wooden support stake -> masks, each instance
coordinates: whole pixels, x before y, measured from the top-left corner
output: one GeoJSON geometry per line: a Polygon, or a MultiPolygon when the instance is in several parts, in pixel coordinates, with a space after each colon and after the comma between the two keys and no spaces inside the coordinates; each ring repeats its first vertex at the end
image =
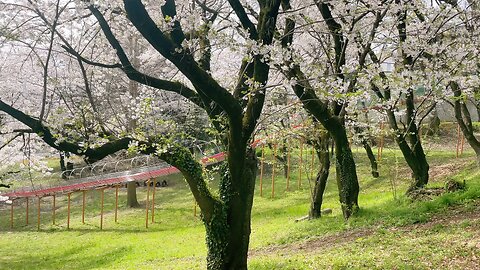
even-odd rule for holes
{"type": "Polygon", "coordinates": [[[311,164],[310,179],[314,180],[313,179],[314,171],[315,153],[315,149],[312,145],[311,160],[311,164]]]}
{"type": "Polygon", "coordinates": [[[463,154],[465,141],[465,138],[462,133],[461,138],[461,145],[460,156],[464,155],[463,154]]]}
{"type": "Polygon", "coordinates": [[[460,142],[461,144],[460,139],[461,141],[460,136],[460,125],[457,124],[457,136],[456,151],[456,158],[460,157],[459,156],[459,154],[460,142]]]}
{"type": "Polygon", "coordinates": [[[149,216],[149,197],[150,187],[149,182],[151,181],[147,180],[147,189],[146,206],[146,220],[145,225],[147,229],[148,227],[148,223],[149,219],[148,214],[149,216]]]}
{"type": "Polygon", "coordinates": [[[298,186],[298,190],[299,188],[300,190],[301,186],[302,171],[303,163],[302,165],[303,161],[303,141],[300,141],[300,154],[299,171],[299,177],[297,182],[298,186]]]}
{"type": "Polygon", "coordinates": [[[82,224],[85,224],[85,215],[86,199],[86,190],[83,190],[82,193],[82,224]]]}
{"type": "Polygon", "coordinates": [[[118,193],[119,187],[118,184],[115,188],[115,223],[117,223],[118,219],[118,193]]]}
{"type": "Polygon", "coordinates": [[[29,223],[29,199],[30,198],[26,197],[26,225],[30,224],[29,223]]]}
{"type": "Polygon", "coordinates": [[[71,197],[71,193],[68,193],[67,195],[68,199],[67,210],[67,229],[70,229],[70,213],[71,197]]]}
{"type": "Polygon", "coordinates": [[[53,194],[53,200],[52,215],[52,224],[55,225],[55,219],[56,203],[56,196],[57,195],[53,194]]]}
{"type": "Polygon", "coordinates": [[[100,229],[103,230],[103,222],[104,206],[104,192],[105,188],[102,188],[101,191],[101,213],[100,217],[101,215],[100,225],[100,229]]]}
{"type": "Polygon", "coordinates": [[[37,230],[40,231],[40,219],[41,203],[41,197],[38,197],[38,201],[37,214],[37,230]]]}
{"type": "Polygon", "coordinates": [[[10,215],[10,228],[13,229],[14,225],[14,201],[12,200],[10,215]]]}
{"type": "Polygon", "coordinates": [[[291,166],[290,155],[290,150],[287,146],[287,172],[286,187],[286,191],[289,191],[290,173],[291,166]]]}
{"type": "Polygon", "coordinates": [[[272,169],[271,186],[272,186],[271,197],[272,198],[274,198],[275,194],[275,172],[276,158],[276,154],[277,146],[275,143],[273,146],[273,154],[272,169]]]}
{"type": "Polygon", "coordinates": [[[380,133],[381,131],[380,137],[379,148],[378,146],[377,160],[380,161],[382,156],[384,141],[383,132],[384,124],[385,123],[381,122],[380,127],[380,133]]]}
{"type": "Polygon", "coordinates": [[[152,200],[151,205],[152,203],[151,218],[151,222],[154,223],[155,221],[155,200],[156,184],[156,180],[154,177],[153,182],[153,187],[152,196],[152,200]]]}
{"type": "Polygon", "coordinates": [[[263,182],[264,166],[264,143],[262,146],[261,154],[261,158],[260,175],[260,180],[259,178],[260,186],[260,195],[262,198],[263,194],[263,182]]]}
{"type": "Polygon", "coordinates": [[[378,150],[378,155],[377,159],[380,161],[382,158],[383,151],[384,139],[383,134],[380,140],[380,144],[378,150]]]}

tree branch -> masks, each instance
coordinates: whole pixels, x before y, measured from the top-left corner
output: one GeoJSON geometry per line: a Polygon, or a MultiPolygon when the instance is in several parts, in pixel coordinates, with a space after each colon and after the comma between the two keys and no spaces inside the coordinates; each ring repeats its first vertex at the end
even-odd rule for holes
{"type": "Polygon", "coordinates": [[[229,3],[235,13],[239,19],[241,24],[243,28],[249,31],[249,35],[250,39],[254,40],[258,40],[258,35],[257,30],[255,26],[248,17],[248,16],[245,10],[239,0],[228,0],[229,3]]]}
{"type": "MultiPolygon", "coordinates": [[[[252,92],[247,104],[246,111],[243,120],[244,132],[247,138],[254,130],[258,119],[259,119],[265,99],[266,91],[265,87],[268,81],[269,76],[270,66],[264,59],[265,55],[256,55],[254,58],[253,82],[259,83],[260,87],[252,90],[252,92]]],[[[263,45],[269,45],[272,43],[274,34],[276,30],[276,24],[281,0],[271,0],[265,2],[261,9],[260,13],[258,29],[259,39],[263,45]]]]}
{"type": "Polygon", "coordinates": [[[129,138],[123,138],[111,141],[99,147],[94,148],[86,147],[82,147],[74,143],[66,141],[60,141],[52,134],[51,130],[40,121],[7,104],[0,100],[0,110],[6,113],[20,122],[32,129],[32,131],[38,135],[43,141],[53,148],[58,150],[72,153],[83,157],[87,163],[92,163],[102,159],[111,154],[123,149],[127,149],[131,139],[129,138]]]}
{"type": "MultiPolygon", "coordinates": [[[[190,54],[181,53],[181,48],[176,47],[174,43],[158,28],[156,24],[149,15],[141,1],[137,0],[124,0],[125,9],[129,19],[136,28],[149,43],[164,57],[173,63],[190,81],[195,87],[197,91],[202,92],[220,106],[230,116],[231,120],[236,118],[236,121],[241,121],[239,117],[242,110],[235,98],[225,89],[218,84],[207,72],[201,69],[190,54]]],[[[94,6],[88,6],[99,22],[107,39],[114,48],[122,48],[119,44],[103,16],[94,6]]],[[[121,56],[121,51],[117,50],[117,55],[122,58],[127,56],[121,56]]]]}

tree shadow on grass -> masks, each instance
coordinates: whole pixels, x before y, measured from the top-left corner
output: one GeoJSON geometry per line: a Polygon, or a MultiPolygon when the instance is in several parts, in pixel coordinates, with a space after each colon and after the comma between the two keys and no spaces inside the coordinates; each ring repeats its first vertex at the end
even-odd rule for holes
{"type": "Polygon", "coordinates": [[[0,269],[34,269],[38,270],[43,269],[47,270],[58,269],[73,269],[80,270],[96,268],[106,268],[119,258],[124,256],[131,252],[131,248],[124,247],[113,250],[106,250],[102,252],[96,251],[89,251],[90,247],[76,247],[60,251],[50,250],[40,250],[35,254],[23,252],[21,249],[16,250],[12,250],[7,259],[0,260],[0,269]]]}

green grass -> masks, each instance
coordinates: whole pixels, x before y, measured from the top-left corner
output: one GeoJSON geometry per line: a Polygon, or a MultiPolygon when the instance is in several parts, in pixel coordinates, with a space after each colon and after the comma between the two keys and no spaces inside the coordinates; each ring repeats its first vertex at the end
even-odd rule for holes
{"type": "MultiPolygon", "coordinates": [[[[296,218],[307,215],[310,198],[310,186],[305,173],[302,179],[302,187],[298,190],[298,153],[292,154],[294,170],[291,175],[290,191],[286,192],[286,181],[278,167],[275,182],[275,197],[271,199],[271,168],[266,167],[263,179],[263,196],[260,198],[258,178],[252,216],[251,255],[249,262],[250,269],[348,269],[352,268],[375,269],[417,269],[438,268],[445,263],[444,257],[468,257],[475,251],[469,241],[474,233],[471,228],[479,225],[477,220],[447,225],[438,225],[426,229],[418,228],[407,231],[391,229],[400,226],[409,226],[426,222],[433,216],[445,214],[452,205],[464,205],[467,210],[474,200],[480,198],[480,172],[473,163],[473,153],[467,150],[461,160],[468,165],[453,177],[458,180],[466,179],[468,188],[465,192],[449,193],[427,202],[412,202],[402,195],[409,184],[409,172],[398,150],[385,149],[380,164],[381,178],[373,179],[370,175],[369,165],[362,149],[354,150],[357,162],[361,191],[359,201],[361,209],[358,215],[347,222],[343,220],[339,206],[334,176],[336,171],[332,168],[325,195],[324,208],[332,208],[334,213],[313,221],[294,222],[296,218]],[[294,246],[325,237],[332,237],[357,230],[373,232],[344,243],[329,245],[308,251],[296,250],[294,246]],[[290,247],[284,252],[261,252],[269,248],[274,248],[280,245],[290,247]]],[[[82,193],[72,194],[70,231],[66,229],[66,196],[57,197],[56,225],[52,225],[51,198],[43,198],[41,207],[41,230],[37,232],[37,209],[36,200],[30,202],[29,226],[25,225],[25,202],[15,206],[14,230],[10,230],[10,209],[5,207],[0,210],[0,269],[205,269],[206,248],[204,242],[204,229],[201,221],[193,216],[194,207],[193,198],[181,176],[169,177],[169,187],[156,189],[155,223],[145,229],[145,208],[146,188],[138,188],[138,195],[142,208],[130,209],[125,207],[126,197],[125,190],[120,188],[118,224],[114,222],[115,189],[105,190],[104,219],[104,229],[100,232],[100,194],[99,190],[87,192],[86,223],[81,224],[82,193]]],[[[455,152],[429,150],[430,164],[441,164],[453,162],[455,152]]],[[[304,156],[303,172],[309,172],[310,160],[304,156]]],[[[442,185],[444,179],[435,179],[432,185],[442,185]]]]}

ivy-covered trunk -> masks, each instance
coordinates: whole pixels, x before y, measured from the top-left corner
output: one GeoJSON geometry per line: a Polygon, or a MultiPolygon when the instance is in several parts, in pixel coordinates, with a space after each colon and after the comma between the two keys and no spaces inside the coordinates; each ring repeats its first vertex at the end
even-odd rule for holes
{"type": "Polygon", "coordinates": [[[251,228],[251,214],[256,176],[257,172],[257,162],[253,149],[248,149],[245,157],[241,160],[236,158],[235,155],[229,155],[229,164],[244,164],[243,170],[233,170],[225,168],[221,183],[220,194],[222,202],[215,206],[213,218],[210,223],[205,223],[207,235],[208,258],[207,256],[208,269],[247,269],[247,263],[248,251],[251,228]]]}
{"type": "Polygon", "coordinates": [[[329,135],[326,131],[320,135],[318,142],[314,144],[320,164],[320,168],[317,174],[314,188],[312,201],[309,214],[309,218],[313,219],[321,217],[321,209],[323,201],[323,197],[326,186],[327,180],[329,175],[330,161],[329,144],[330,140],[329,135]]]}
{"type": "Polygon", "coordinates": [[[359,207],[358,202],[359,186],[356,171],[356,166],[345,130],[344,126],[338,125],[331,133],[335,143],[336,175],[340,201],[344,218],[348,219],[352,214],[356,213],[359,207]]]}
{"type": "Polygon", "coordinates": [[[222,166],[221,171],[220,192],[219,196],[213,195],[204,178],[202,166],[185,147],[172,148],[160,154],[159,157],[171,165],[176,167],[181,171],[201,210],[201,215],[206,229],[207,259],[207,268],[212,270],[237,269],[247,269],[247,260],[250,234],[251,214],[257,167],[257,161],[254,150],[250,148],[245,149],[245,144],[228,142],[229,148],[227,152],[227,161],[222,166]]]}

